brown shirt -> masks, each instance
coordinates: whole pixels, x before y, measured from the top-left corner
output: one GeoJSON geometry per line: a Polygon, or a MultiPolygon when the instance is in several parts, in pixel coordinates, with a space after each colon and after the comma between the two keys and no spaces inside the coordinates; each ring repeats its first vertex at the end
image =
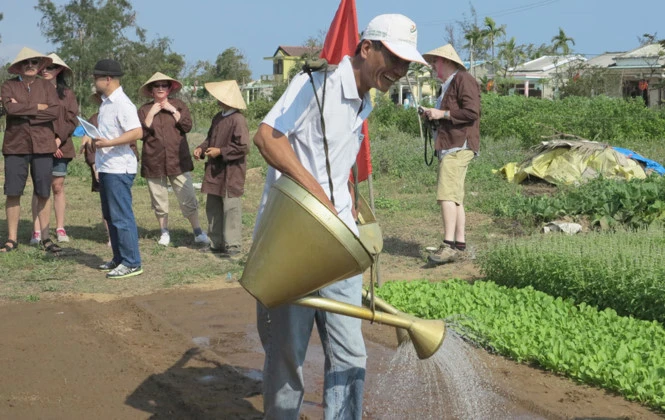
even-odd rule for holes
{"type": "Polygon", "coordinates": [[[68,158],[72,159],[76,157],[76,151],[71,136],[78,124],[77,115],[78,115],[79,109],[74,92],[69,89],[65,89],[63,99],[58,98],[61,104],[60,113],[54,124],[54,129],[57,137],[61,139],[61,144],[60,148],[63,153],[63,158],[68,158]]]}
{"type": "Polygon", "coordinates": [[[168,102],[180,112],[180,119],[176,122],[174,116],[166,110],[162,110],[154,116],[151,126],[147,127],[145,123],[146,117],[154,103],[154,101],[145,104],[139,108],[138,113],[143,128],[141,170],[141,176],[148,178],[154,178],[177,175],[193,170],[193,163],[186,135],[192,128],[192,121],[189,109],[184,102],[178,99],[168,98],[168,102]]]}
{"type": "Polygon", "coordinates": [[[221,112],[214,116],[206,140],[198,146],[204,151],[210,147],[221,148],[221,155],[215,158],[208,158],[201,190],[204,193],[225,197],[241,197],[244,193],[244,189],[246,170],[246,157],[249,152],[249,133],[245,117],[239,111],[226,116],[221,112]]]}
{"type": "Polygon", "coordinates": [[[57,119],[60,112],[60,104],[56,92],[51,83],[45,80],[38,78],[33,81],[28,89],[25,83],[18,78],[14,78],[4,82],[0,88],[0,96],[7,112],[6,119],[6,129],[2,149],[3,155],[44,154],[55,153],[56,147],[53,121],[57,119]],[[39,103],[48,105],[47,109],[41,111],[37,109],[39,103]],[[16,99],[17,103],[12,103],[11,98],[16,99]]]}
{"type": "Polygon", "coordinates": [[[468,148],[478,153],[480,144],[480,132],[479,128],[480,112],[480,90],[477,82],[473,76],[466,71],[460,70],[452,80],[442,100],[440,110],[450,110],[450,119],[440,119],[435,146],[435,150],[446,150],[463,146],[466,140],[468,148]]]}

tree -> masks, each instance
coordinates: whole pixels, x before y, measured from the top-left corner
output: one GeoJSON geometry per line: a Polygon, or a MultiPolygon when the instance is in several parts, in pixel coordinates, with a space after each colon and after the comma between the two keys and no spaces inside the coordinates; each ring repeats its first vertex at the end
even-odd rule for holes
{"type": "Polygon", "coordinates": [[[167,38],[162,38],[150,43],[146,42],[145,30],[136,24],[136,15],[129,0],[72,0],[61,6],[56,6],[52,0],[39,0],[35,9],[43,13],[39,24],[42,34],[52,43],[57,46],[57,54],[72,68],[74,75],[74,90],[80,103],[85,106],[88,102],[92,84],[91,75],[95,64],[99,59],[110,58],[119,60],[127,70],[123,80],[127,94],[136,99],[138,94],[134,88],[140,86],[153,72],[166,70],[174,73],[169,75],[176,78],[182,67],[173,53],[169,52],[170,42],[167,38]],[[136,40],[131,40],[128,35],[132,31],[136,40]]]}
{"type": "Polygon", "coordinates": [[[531,43],[524,47],[526,58],[530,60],[534,60],[543,56],[553,54],[552,47],[546,44],[541,44],[537,46],[531,43]]]}
{"type": "Polygon", "coordinates": [[[558,35],[554,36],[551,41],[552,43],[552,49],[555,53],[560,49],[562,55],[567,55],[571,52],[571,48],[569,47],[568,43],[575,45],[574,39],[567,36],[562,28],[559,28],[559,32],[558,35]]]}
{"type": "Polygon", "coordinates": [[[479,27],[474,24],[468,30],[464,35],[464,38],[468,43],[464,45],[464,48],[468,49],[469,53],[470,67],[471,74],[475,76],[474,65],[474,56],[479,59],[479,51],[482,46],[482,42],[484,38],[483,33],[479,27]]]}
{"type": "Polygon", "coordinates": [[[504,37],[506,34],[505,25],[497,26],[496,22],[492,18],[488,16],[484,18],[484,28],[482,32],[484,36],[488,39],[491,50],[491,58],[493,62],[495,58],[495,43],[498,38],[503,35],[504,37]]]}
{"type": "MultiPolygon", "coordinates": [[[[4,20],[3,19],[3,13],[0,13],[0,21],[4,20]]],[[[0,36],[0,43],[2,39],[1,36],[0,34],[0,36]]]]}
{"type": "Polygon", "coordinates": [[[497,58],[499,59],[500,66],[503,71],[503,78],[507,77],[508,70],[515,67],[522,62],[522,61],[526,56],[523,46],[516,44],[515,37],[511,37],[511,39],[498,44],[499,50],[497,58]]]}
{"type": "Polygon", "coordinates": [[[216,57],[214,73],[216,79],[223,80],[236,80],[240,86],[250,81],[251,81],[251,72],[244,56],[236,47],[229,47],[216,57]]]}

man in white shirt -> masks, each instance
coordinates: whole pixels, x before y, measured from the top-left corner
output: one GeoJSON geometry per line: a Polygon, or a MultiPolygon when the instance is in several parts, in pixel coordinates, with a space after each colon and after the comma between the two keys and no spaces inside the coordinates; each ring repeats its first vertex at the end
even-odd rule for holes
{"type": "MultiPolygon", "coordinates": [[[[323,85],[326,78],[323,108],[328,149],[326,157],[320,111],[308,74],[301,73],[294,77],[283,95],[262,122],[254,139],[259,150],[270,166],[257,220],[261,219],[271,185],[284,173],[294,179],[339,215],[342,221],[357,234],[358,230],[352,212],[352,201],[347,182],[361,144],[361,128],[372,109],[369,91],[372,87],[386,93],[394,82],[406,75],[410,62],[426,63],[416,49],[417,33],[416,24],[404,15],[379,15],[371,21],[363,33],[354,56],[344,58],[332,73],[316,72],[312,75],[318,98],[323,98],[323,85]],[[326,168],[326,159],[330,165],[330,174],[326,168]],[[332,185],[334,200],[330,198],[332,185]]],[[[326,419],[361,419],[366,357],[360,320],[296,305],[283,305],[269,310],[257,302],[257,326],[266,355],[263,373],[264,414],[266,419],[297,419],[304,396],[302,368],[309,339],[315,320],[326,356],[324,382],[324,415],[326,419]]],[[[362,276],[358,275],[323,288],[315,294],[355,305],[361,305],[362,276]]]]}
{"type": "Polygon", "coordinates": [[[95,164],[99,174],[100,194],[103,217],[107,222],[113,254],[112,260],[99,266],[100,271],[108,271],[106,278],[124,278],[138,275],[143,272],[138,243],[138,233],[132,206],[131,188],[137,171],[137,159],[130,147],[130,143],[141,138],[142,130],[136,107],[124,92],[120,84],[120,77],[124,74],[120,63],[114,60],[106,59],[97,62],[93,72],[95,87],[102,100],[98,116],[98,128],[103,138],[94,139],[96,149],[95,164]]]}

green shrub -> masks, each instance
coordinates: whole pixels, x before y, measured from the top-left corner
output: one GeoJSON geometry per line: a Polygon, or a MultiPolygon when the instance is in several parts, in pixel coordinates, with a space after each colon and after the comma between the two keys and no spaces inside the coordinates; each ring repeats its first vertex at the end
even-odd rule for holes
{"type": "Polygon", "coordinates": [[[644,319],[665,322],[665,240],[664,229],[653,229],[634,232],[593,233],[570,236],[557,234],[519,239],[496,244],[480,254],[478,263],[484,276],[499,284],[514,287],[531,286],[550,295],[573,299],[577,304],[582,302],[602,308],[612,308],[622,315],[630,315],[644,319]]]}
{"type": "Polygon", "coordinates": [[[579,97],[569,97],[561,100],[553,101],[517,96],[501,96],[494,94],[482,94],[482,102],[481,135],[497,139],[517,137],[526,148],[532,146],[543,140],[543,136],[551,136],[555,131],[576,135],[587,139],[610,143],[615,146],[622,146],[634,139],[651,140],[659,140],[665,138],[665,120],[663,112],[645,107],[641,99],[622,99],[599,96],[593,98],[579,97]]]}
{"type": "Polygon", "coordinates": [[[627,181],[612,180],[600,178],[594,179],[580,186],[563,188],[553,196],[536,196],[528,197],[521,195],[516,195],[510,198],[510,202],[503,206],[496,208],[494,214],[498,216],[504,216],[525,222],[529,221],[534,224],[540,222],[548,222],[564,216],[586,216],[591,222],[592,226],[598,226],[602,228],[612,228],[619,226],[638,228],[653,225],[662,225],[665,220],[665,177],[652,175],[644,180],[634,179],[627,181]]]}

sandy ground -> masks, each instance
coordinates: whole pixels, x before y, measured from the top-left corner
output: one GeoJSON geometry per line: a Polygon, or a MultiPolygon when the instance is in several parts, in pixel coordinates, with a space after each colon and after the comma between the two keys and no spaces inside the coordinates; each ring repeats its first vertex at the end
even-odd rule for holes
{"type": "MultiPolygon", "coordinates": [[[[256,333],[254,300],[238,284],[221,281],[217,284],[110,301],[105,297],[83,296],[33,303],[0,302],[0,365],[3,371],[0,386],[0,419],[259,419],[262,415],[261,382],[262,350],[256,333]]],[[[549,419],[625,419],[653,419],[661,417],[641,406],[600,390],[587,387],[524,365],[520,365],[477,349],[470,349],[484,366],[482,380],[499,406],[493,408],[492,418],[549,419]]],[[[478,414],[456,417],[453,410],[432,417],[432,411],[414,395],[405,395],[381,384],[395,359],[397,345],[393,328],[367,323],[364,327],[368,351],[366,419],[405,418],[386,412],[390,402],[409,407],[410,418],[487,418],[478,414]]],[[[322,353],[317,338],[313,336],[305,369],[307,390],[301,418],[321,419],[322,353]]],[[[437,407],[456,406],[446,392],[441,392],[437,407]]],[[[466,395],[469,399],[487,397],[482,395],[466,395]]]]}

